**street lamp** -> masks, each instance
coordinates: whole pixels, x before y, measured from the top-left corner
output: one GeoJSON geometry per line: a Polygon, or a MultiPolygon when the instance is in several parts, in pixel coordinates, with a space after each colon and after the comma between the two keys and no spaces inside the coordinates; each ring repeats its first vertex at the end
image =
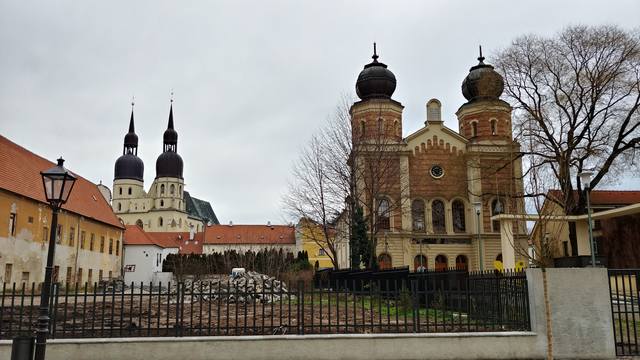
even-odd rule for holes
{"type": "Polygon", "coordinates": [[[483,271],[484,266],[483,265],[483,258],[481,240],[481,228],[480,215],[482,206],[482,202],[474,202],[474,207],[477,217],[477,231],[478,247],[478,251],[479,267],[480,271],[483,271]]]}
{"type": "Polygon", "coordinates": [[[593,238],[592,229],[592,225],[590,203],[590,193],[591,189],[590,184],[591,177],[594,173],[586,171],[588,172],[582,172],[578,174],[582,184],[584,185],[586,193],[587,206],[588,220],[589,242],[590,243],[591,259],[592,267],[596,267],[595,252],[593,238]]]}
{"type": "Polygon", "coordinates": [[[69,171],[63,167],[64,159],[58,158],[56,166],[45,171],[41,172],[46,200],[50,205],[52,209],[52,218],[47,259],[44,282],[42,289],[36,333],[36,343],[35,360],[45,360],[46,341],[49,330],[49,300],[52,281],[52,274],[55,251],[57,228],[57,219],[59,211],[62,205],[66,203],[77,178],[69,171]]]}

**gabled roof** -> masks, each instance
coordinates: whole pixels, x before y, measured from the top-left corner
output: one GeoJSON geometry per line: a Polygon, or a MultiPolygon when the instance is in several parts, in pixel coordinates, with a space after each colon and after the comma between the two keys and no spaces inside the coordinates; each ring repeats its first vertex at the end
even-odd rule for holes
{"type": "MultiPolygon", "coordinates": [[[[45,196],[40,172],[55,166],[55,164],[14,143],[6,138],[0,135],[0,188],[7,191],[47,204],[45,196]]],[[[110,205],[105,199],[95,184],[74,173],[77,179],[67,202],[62,209],[102,223],[123,229],[124,227],[114,213],[110,205]]]]}
{"type": "Polygon", "coordinates": [[[203,220],[208,223],[215,224],[220,224],[215,213],[212,208],[211,204],[209,202],[196,198],[192,196],[186,191],[184,191],[184,198],[187,212],[190,216],[198,218],[203,220]]]}
{"type": "MultiPolygon", "coordinates": [[[[409,135],[403,140],[407,143],[425,133],[425,132],[434,130],[438,126],[435,122],[434,124],[425,126],[419,129],[413,133],[409,135]]],[[[470,141],[464,137],[457,132],[449,128],[442,122],[439,127],[442,132],[451,136],[461,142],[466,144],[470,141]]]]}
{"type": "Polygon", "coordinates": [[[273,244],[296,244],[295,233],[295,227],[286,225],[212,225],[205,228],[205,244],[218,245],[249,244],[262,244],[266,245],[273,244]]]}
{"type": "Polygon", "coordinates": [[[154,245],[163,248],[178,248],[180,253],[184,253],[189,254],[193,253],[201,255],[204,236],[202,232],[194,234],[194,240],[187,243],[190,235],[189,232],[145,232],[143,229],[136,225],[127,225],[124,235],[124,245],[154,245]]]}
{"type": "MultiPolygon", "coordinates": [[[[590,193],[590,203],[593,205],[599,205],[603,206],[607,205],[618,206],[640,203],[640,191],[629,191],[607,190],[592,190],[590,193]]],[[[549,195],[557,199],[562,199],[562,191],[555,189],[549,191],[549,195]]],[[[574,196],[576,200],[578,197],[578,191],[574,189],[574,196]]]]}

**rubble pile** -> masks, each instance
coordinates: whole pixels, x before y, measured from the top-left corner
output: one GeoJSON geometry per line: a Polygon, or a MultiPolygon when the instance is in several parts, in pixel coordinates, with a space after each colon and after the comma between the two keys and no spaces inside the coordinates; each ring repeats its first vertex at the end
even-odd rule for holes
{"type": "Polygon", "coordinates": [[[230,303],[250,303],[254,302],[265,303],[269,303],[276,302],[281,300],[294,299],[295,295],[290,294],[285,283],[273,277],[255,272],[250,271],[227,276],[223,275],[209,276],[203,279],[196,280],[190,279],[185,280],[181,286],[185,303],[204,301],[215,301],[221,299],[230,303]]]}

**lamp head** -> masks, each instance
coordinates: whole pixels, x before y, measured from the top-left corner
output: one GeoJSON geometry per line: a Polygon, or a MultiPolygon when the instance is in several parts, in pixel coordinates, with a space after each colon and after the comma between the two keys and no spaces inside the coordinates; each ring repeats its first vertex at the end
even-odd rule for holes
{"type": "Polygon", "coordinates": [[[587,171],[585,171],[578,174],[578,175],[582,184],[585,186],[583,187],[590,189],[590,181],[593,174],[594,173],[587,171]]]}

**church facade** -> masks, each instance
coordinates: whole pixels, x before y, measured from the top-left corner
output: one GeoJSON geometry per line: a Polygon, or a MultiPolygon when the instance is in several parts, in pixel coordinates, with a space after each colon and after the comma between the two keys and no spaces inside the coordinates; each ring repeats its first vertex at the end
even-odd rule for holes
{"type": "MultiPolygon", "coordinates": [[[[381,268],[408,266],[413,270],[456,268],[475,270],[488,270],[501,265],[502,251],[500,221],[492,221],[491,216],[503,213],[522,213],[523,207],[522,165],[519,157],[520,149],[512,134],[511,106],[500,98],[504,86],[503,79],[480,55],[478,64],[472,67],[462,84],[462,92],[467,100],[456,112],[459,127],[456,131],[445,126],[442,118],[440,102],[435,98],[426,103],[426,120],[424,126],[406,137],[402,137],[403,105],[392,97],[396,87],[396,77],[379,59],[374,49],[373,62],[366,65],[358,77],[356,91],[360,101],[355,102],[350,108],[353,148],[350,166],[355,179],[354,202],[362,208],[369,223],[370,238],[374,238],[377,261],[381,268]]],[[[525,227],[524,223],[513,225],[514,240],[523,248],[527,248],[525,227]]],[[[341,267],[349,262],[341,259],[341,267]]]]}
{"type": "Polygon", "coordinates": [[[135,132],[134,117],[132,109],[128,133],[125,135],[122,155],[115,161],[112,206],[117,216],[127,225],[137,225],[146,232],[202,232],[208,224],[218,224],[218,220],[209,202],[195,198],[186,191],[183,175],[183,160],[177,151],[178,133],[174,128],[173,107],[171,103],[168,125],[163,135],[163,151],[158,157],[156,163],[156,176],[148,191],[144,190],[144,162],[137,156],[138,148],[138,137],[135,132]]]}

